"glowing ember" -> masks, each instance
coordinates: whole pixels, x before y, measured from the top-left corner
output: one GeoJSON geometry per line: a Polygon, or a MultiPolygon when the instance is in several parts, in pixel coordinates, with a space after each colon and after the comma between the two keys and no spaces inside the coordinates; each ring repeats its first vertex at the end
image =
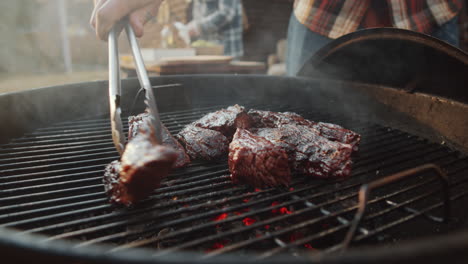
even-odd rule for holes
{"type": "Polygon", "coordinates": [[[257,220],[248,217],[246,218],[245,218],[241,221],[243,222],[245,226],[249,226],[255,223],[256,221],[257,220]]]}
{"type": "Polygon", "coordinates": [[[246,198],[247,199],[243,199],[244,204],[245,203],[249,202],[250,199],[246,198]]]}
{"type": "Polygon", "coordinates": [[[218,221],[226,219],[228,216],[228,214],[226,213],[222,213],[224,214],[221,214],[217,216],[214,218],[213,217],[213,221],[218,221]]]}
{"type": "Polygon", "coordinates": [[[221,243],[218,243],[218,242],[214,244],[212,248],[213,249],[219,249],[224,248],[225,245],[221,243]]]}
{"type": "MultiPolygon", "coordinates": [[[[290,214],[293,212],[287,209],[289,208],[283,207],[282,207],[278,209],[272,209],[272,213],[277,214],[290,214]]],[[[279,203],[280,202],[274,201],[271,206],[273,206],[271,207],[281,204],[279,203]]]]}
{"type": "Polygon", "coordinates": [[[310,249],[314,250],[312,249],[314,249],[311,244],[307,243],[308,244],[304,244],[304,247],[310,249]]]}
{"type": "Polygon", "coordinates": [[[263,227],[267,230],[271,229],[270,228],[270,225],[266,225],[263,227]]]}
{"type": "Polygon", "coordinates": [[[290,186],[289,191],[294,191],[294,189],[295,188],[291,187],[290,186]]]}
{"type": "Polygon", "coordinates": [[[236,215],[240,215],[246,212],[250,211],[250,208],[245,208],[243,209],[239,210],[241,211],[235,211],[234,214],[236,215]]]}
{"type": "Polygon", "coordinates": [[[281,207],[279,210],[280,214],[290,214],[293,212],[289,211],[286,207],[281,207]]]}
{"type": "Polygon", "coordinates": [[[304,236],[300,233],[295,232],[295,233],[290,234],[289,239],[290,242],[293,242],[297,240],[302,238],[304,236]]]}
{"type": "Polygon", "coordinates": [[[258,192],[263,191],[261,189],[257,188],[255,188],[255,192],[258,192]]]}

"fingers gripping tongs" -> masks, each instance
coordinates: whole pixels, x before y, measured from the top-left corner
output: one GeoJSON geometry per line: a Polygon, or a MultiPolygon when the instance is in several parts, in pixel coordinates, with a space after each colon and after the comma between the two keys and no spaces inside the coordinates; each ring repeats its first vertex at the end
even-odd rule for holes
{"type": "MultiPolygon", "coordinates": [[[[108,38],[109,60],[109,89],[110,111],[112,134],[113,141],[116,148],[120,155],[122,155],[126,143],[126,139],[123,130],[123,126],[121,118],[121,109],[120,105],[121,89],[121,85],[119,64],[118,41],[118,32],[115,26],[110,32],[108,38]]],[[[161,144],[162,140],[161,123],[158,110],[151,86],[138,43],[133,30],[128,22],[124,22],[124,27],[129,41],[133,56],[139,81],[141,86],[145,91],[145,102],[150,118],[149,124],[154,132],[154,135],[156,143],[161,144]]]]}

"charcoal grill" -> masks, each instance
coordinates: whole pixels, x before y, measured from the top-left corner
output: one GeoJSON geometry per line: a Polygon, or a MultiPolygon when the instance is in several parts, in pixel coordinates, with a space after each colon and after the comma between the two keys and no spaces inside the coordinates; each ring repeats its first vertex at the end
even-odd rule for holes
{"type": "MultiPolygon", "coordinates": [[[[106,99],[107,82],[95,82],[51,87],[0,96],[0,104],[5,108],[0,114],[4,126],[0,134],[0,251],[3,258],[21,261],[139,263],[220,263],[257,262],[384,263],[442,262],[465,263],[468,259],[467,203],[468,199],[468,159],[462,131],[466,126],[467,104],[429,94],[410,93],[389,87],[345,81],[317,79],[257,76],[199,75],[152,78],[153,86],[180,82],[181,87],[159,88],[155,91],[163,122],[173,134],[205,113],[236,103],[252,108],[279,111],[294,111],[312,120],[336,123],[362,134],[362,143],[356,156],[352,176],[345,180],[315,180],[296,175],[291,188],[254,189],[247,186],[231,184],[226,162],[194,162],[187,168],[175,170],[149,198],[133,208],[123,208],[110,205],[107,201],[102,183],[103,166],[119,157],[112,144],[106,99]],[[442,118],[443,113],[460,113],[446,118],[466,121],[448,132],[438,127],[438,122],[426,122],[418,115],[401,108],[390,100],[379,102],[383,92],[387,97],[429,104],[445,111],[432,115],[434,120],[442,118]],[[361,205],[362,218],[357,212],[367,189],[368,201],[361,205]]],[[[136,78],[123,81],[124,115],[138,114],[144,109],[131,109],[132,101],[139,87],[136,78]]]]}

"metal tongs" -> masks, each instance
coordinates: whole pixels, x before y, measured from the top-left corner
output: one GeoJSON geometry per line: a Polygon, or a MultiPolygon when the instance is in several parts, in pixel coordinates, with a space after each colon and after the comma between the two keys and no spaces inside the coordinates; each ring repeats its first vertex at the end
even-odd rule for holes
{"type": "MultiPolygon", "coordinates": [[[[110,32],[108,38],[109,60],[109,89],[110,111],[111,125],[113,142],[120,155],[122,155],[127,141],[123,132],[123,126],[121,118],[121,109],[120,105],[121,93],[121,84],[119,63],[118,40],[118,32],[115,25],[110,32]]],[[[133,30],[128,21],[122,21],[129,41],[135,63],[137,75],[141,86],[145,91],[145,102],[150,118],[150,125],[153,129],[156,143],[161,144],[162,142],[162,138],[161,123],[157,106],[148,76],[137,40],[133,30]]]]}

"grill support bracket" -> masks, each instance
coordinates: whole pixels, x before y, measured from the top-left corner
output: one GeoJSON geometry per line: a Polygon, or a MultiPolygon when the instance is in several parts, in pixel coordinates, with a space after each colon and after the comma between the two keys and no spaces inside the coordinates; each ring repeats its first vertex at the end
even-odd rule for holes
{"type": "Polygon", "coordinates": [[[442,197],[444,205],[443,214],[443,222],[447,223],[450,217],[450,208],[449,185],[449,179],[446,173],[437,165],[432,163],[428,163],[417,167],[399,172],[366,184],[361,187],[358,194],[359,200],[358,205],[358,209],[342,244],[341,250],[344,251],[349,247],[355,235],[357,229],[361,221],[365,214],[370,194],[372,190],[417,174],[422,172],[431,170],[435,172],[439,179],[442,187],[442,197]]]}

